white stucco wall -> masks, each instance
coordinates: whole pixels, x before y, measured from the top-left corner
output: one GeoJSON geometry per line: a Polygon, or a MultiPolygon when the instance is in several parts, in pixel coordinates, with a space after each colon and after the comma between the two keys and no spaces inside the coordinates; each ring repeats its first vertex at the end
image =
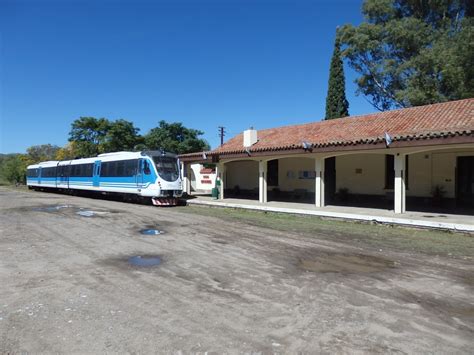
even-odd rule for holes
{"type": "Polygon", "coordinates": [[[359,194],[384,195],[385,193],[384,187],[385,183],[385,155],[365,154],[358,154],[354,155],[336,156],[336,192],[342,188],[348,188],[350,193],[359,194]]]}
{"type": "Polygon", "coordinates": [[[426,197],[431,197],[432,181],[432,162],[430,153],[420,153],[418,154],[409,155],[408,160],[408,181],[406,194],[407,196],[426,197]]]}
{"type": "Polygon", "coordinates": [[[190,167],[191,171],[192,169],[193,174],[190,174],[191,182],[191,186],[194,191],[209,191],[215,186],[216,174],[201,174],[200,170],[204,167],[203,166],[202,164],[194,164],[190,165],[190,167]],[[206,184],[201,182],[204,180],[210,180],[213,182],[210,184],[206,184]]]}
{"type": "Polygon", "coordinates": [[[446,192],[446,197],[455,197],[456,172],[457,156],[474,156],[474,149],[468,150],[467,149],[463,150],[459,150],[432,152],[430,156],[432,167],[432,187],[439,185],[443,186],[446,192]]]}
{"type": "Polygon", "coordinates": [[[315,179],[299,179],[299,171],[309,171],[313,172],[315,169],[315,160],[306,158],[285,158],[279,160],[279,186],[278,186],[281,191],[292,191],[296,189],[305,189],[309,192],[314,192],[315,184],[315,179]]]}

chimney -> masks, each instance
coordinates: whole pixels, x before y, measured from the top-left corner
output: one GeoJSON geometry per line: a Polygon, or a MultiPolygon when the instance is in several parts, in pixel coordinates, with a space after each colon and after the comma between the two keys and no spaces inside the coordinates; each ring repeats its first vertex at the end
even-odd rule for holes
{"type": "Polygon", "coordinates": [[[250,147],[258,141],[257,136],[257,130],[256,130],[252,127],[248,128],[250,129],[244,131],[243,134],[243,146],[246,148],[250,147]]]}

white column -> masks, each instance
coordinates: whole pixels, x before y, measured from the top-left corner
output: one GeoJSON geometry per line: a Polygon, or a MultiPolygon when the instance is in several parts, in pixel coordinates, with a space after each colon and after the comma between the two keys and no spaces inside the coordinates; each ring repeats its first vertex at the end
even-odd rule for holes
{"type": "Polygon", "coordinates": [[[189,195],[190,195],[191,191],[191,183],[190,178],[191,180],[191,175],[190,168],[191,170],[190,164],[184,164],[183,162],[183,176],[184,192],[189,195]]]}
{"type": "MultiPolygon", "coordinates": [[[[215,168],[216,180],[215,182],[212,186],[212,188],[218,188],[217,183],[218,178],[219,180],[220,168],[220,164],[216,164],[215,168]]],[[[219,194],[218,197],[219,199],[219,194]]]]}
{"type": "Polygon", "coordinates": [[[324,192],[325,194],[324,181],[324,176],[325,162],[324,158],[318,157],[315,160],[315,170],[316,174],[315,181],[315,206],[318,207],[324,207],[325,205],[324,192]]]}
{"type": "Polygon", "coordinates": [[[406,199],[405,176],[405,154],[397,153],[394,158],[395,179],[394,184],[394,213],[405,213],[406,199]]]}
{"type": "Polygon", "coordinates": [[[265,161],[259,161],[259,202],[262,203],[266,203],[267,201],[267,162],[265,161]]]}
{"type": "Polygon", "coordinates": [[[222,162],[220,165],[219,163],[219,173],[221,185],[220,184],[219,195],[219,199],[223,200],[224,198],[224,191],[226,179],[225,178],[226,171],[224,162],[223,164],[222,162]]]}

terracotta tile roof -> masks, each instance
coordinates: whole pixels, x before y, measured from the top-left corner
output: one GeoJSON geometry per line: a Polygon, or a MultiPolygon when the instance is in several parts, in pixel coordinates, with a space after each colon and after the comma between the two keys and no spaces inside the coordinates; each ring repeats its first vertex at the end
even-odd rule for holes
{"type": "MultiPolygon", "coordinates": [[[[352,145],[384,142],[385,131],[389,134],[394,142],[403,140],[420,139],[427,139],[447,136],[468,135],[474,136],[474,98],[383,112],[359,116],[354,116],[325,121],[267,129],[258,130],[258,142],[250,147],[250,152],[255,152],[298,149],[303,148],[303,141],[310,143],[314,148],[344,145],[352,145]]],[[[243,145],[243,137],[241,133],[228,141],[220,147],[208,153],[212,155],[221,155],[245,152],[243,145]]]]}

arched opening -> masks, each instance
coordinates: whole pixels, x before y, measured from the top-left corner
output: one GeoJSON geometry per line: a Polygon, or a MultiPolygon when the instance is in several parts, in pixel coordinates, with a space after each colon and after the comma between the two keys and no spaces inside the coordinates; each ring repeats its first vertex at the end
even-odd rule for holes
{"type": "Polygon", "coordinates": [[[407,199],[406,203],[408,211],[415,211],[445,213],[474,214],[474,149],[464,148],[457,148],[455,149],[436,149],[410,154],[408,158],[406,190],[407,199]]]}
{"type": "Polygon", "coordinates": [[[325,205],[346,206],[372,208],[393,209],[394,177],[393,155],[381,154],[362,153],[360,154],[352,154],[340,155],[325,159],[325,205]]]}
{"type": "Polygon", "coordinates": [[[225,162],[225,193],[224,191],[225,198],[233,198],[242,199],[259,200],[259,165],[258,161],[250,160],[238,160],[238,161],[225,162]]]}
{"type": "Polygon", "coordinates": [[[268,201],[289,202],[315,204],[315,162],[314,158],[300,157],[289,157],[270,160],[267,163],[267,179],[268,201]]]}
{"type": "Polygon", "coordinates": [[[197,187],[196,176],[193,169],[190,169],[191,178],[190,181],[191,188],[191,192],[193,192],[197,190],[197,187]]]}

